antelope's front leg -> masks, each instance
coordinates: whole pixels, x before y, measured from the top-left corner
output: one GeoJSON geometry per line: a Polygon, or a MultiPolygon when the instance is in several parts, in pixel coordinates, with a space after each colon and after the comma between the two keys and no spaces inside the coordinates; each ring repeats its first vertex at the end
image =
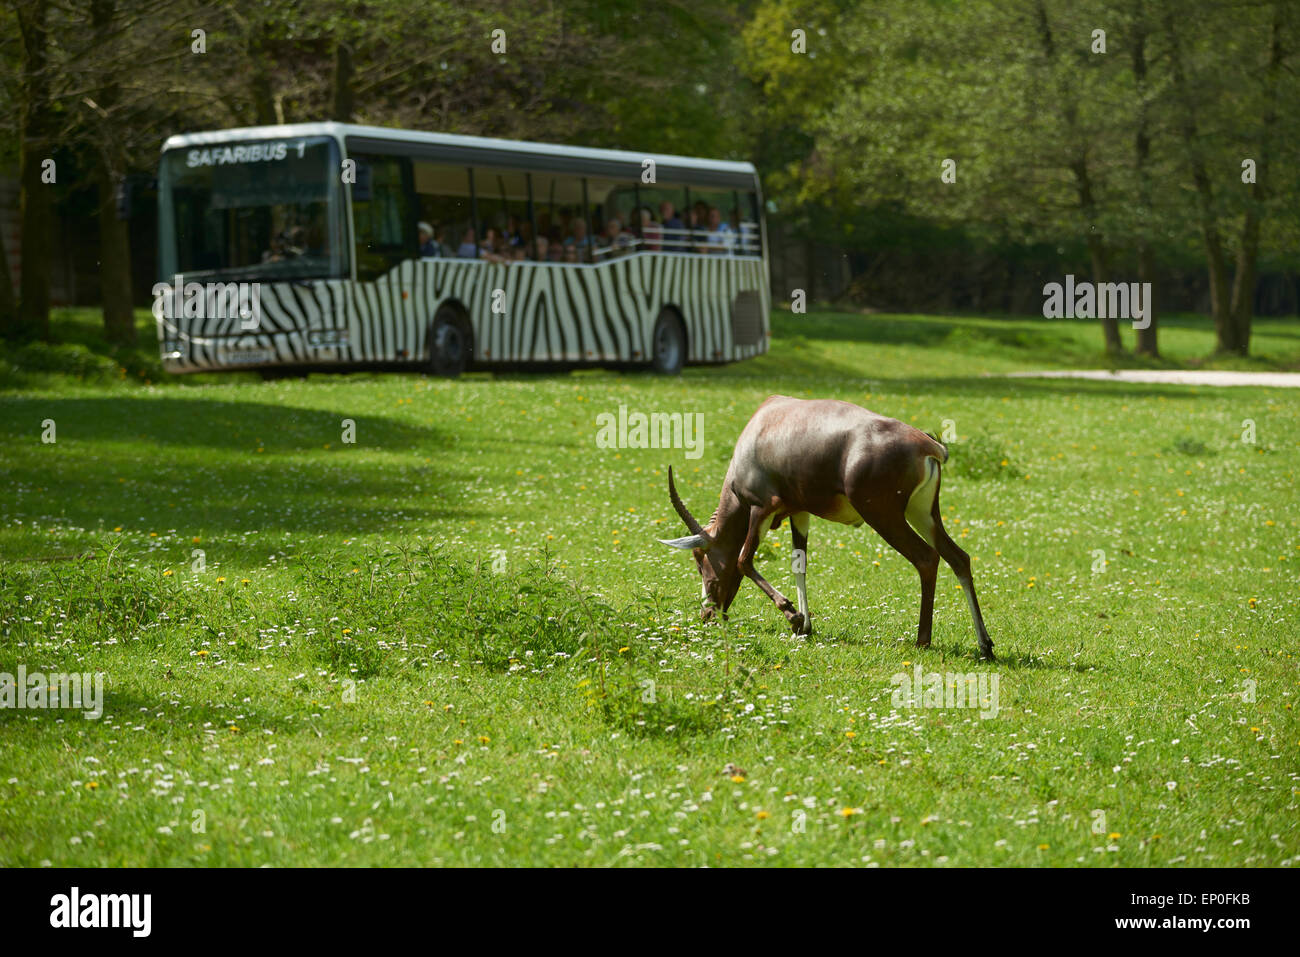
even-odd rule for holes
{"type": "Polygon", "coordinates": [[[741,572],[755,583],[773,601],[786,617],[794,633],[799,634],[804,629],[805,618],[786,597],[779,592],[757,572],[753,565],[753,558],[765,524],[777,509],[775,505],[767,509],[756,507],[751,509],[748,532],[738,560],[738,566],[741,572]]]}
{"type": "Polygon", "coordinates": [[[803,615],[803,628],[797,633],[805,637],[813,635],[807,595],[806,580],[809,514],[805,512],[791,516],[790,520],[793,550],[792,557],[792,571],[795,579],[799,614],[803,615]]]}

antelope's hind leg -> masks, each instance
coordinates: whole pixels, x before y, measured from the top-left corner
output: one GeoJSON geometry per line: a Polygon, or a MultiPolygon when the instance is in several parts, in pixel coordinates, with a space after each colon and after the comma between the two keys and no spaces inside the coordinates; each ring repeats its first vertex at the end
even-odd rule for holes
{"type": "Polygon", "coordinates": [[[954,572],[964,593],[976,630],[981,656],[993,660],[993,645],[984,624],[975,591],[969,556],[950,537],[943,526],[939,501],[939,491],[941,483],[941,467],[936,459],[926,458],[926,477],[910,496],[906,510],[907,522],[933,547],[954,572]]]}
{"type": "Polygon", "coordinates": [[[850,495],[850,501],[867,522],[887,543],[911,562],[920,576],[921,600],[916,642],[918,647],[927,647],[931,643],[934,594],[940,555],[934,544],[934,535],[931,523],[931,507],[937,496],[939,464],[934,458],[926,457],[924,475],[902,508],[895,504],[882,506],[879,502],[873,503],[870,498],[850,495]],[[918,518],[923,519],[914,531],[918,518]]]}
{"type": "Polygon", "coordinates": [[[936,545],[940,555],[952,569],[957,577],[967,601],[977,635],[981,656],[989,661],[994,659],[993,644],[984,623],[976,594],[969,556],[948,535],[942,524],[937,495],[932,508],[932,519],[934,524],[936,539],[936,545]]]}

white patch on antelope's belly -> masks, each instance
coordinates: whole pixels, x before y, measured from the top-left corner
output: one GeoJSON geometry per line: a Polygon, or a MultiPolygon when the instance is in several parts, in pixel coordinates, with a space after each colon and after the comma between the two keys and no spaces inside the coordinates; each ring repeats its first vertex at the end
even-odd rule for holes
{"type": "Polygon", "coordinates": [[[825,520],[856,527],[862,525],[864,520],[854,508],[846,496],[841,494],[836,496],[829,507],[816,515],[825,520]]]}

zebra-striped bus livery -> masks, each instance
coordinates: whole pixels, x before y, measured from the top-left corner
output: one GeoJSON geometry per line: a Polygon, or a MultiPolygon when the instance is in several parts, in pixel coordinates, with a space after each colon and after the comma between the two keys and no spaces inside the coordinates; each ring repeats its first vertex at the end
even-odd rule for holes
{"type": "Polygon", "coordinates": [[[663,310],[672,310],[682,319],[689,363],[735,362],[767,351],[769,316],[765,266],[760,258],[641,252],[600,264],[519,263],[504,264],[448,259],[408,260],[377,281],[326,280],[262,283],[258,328],[244,331],[240,317],[157,320],[167,369],[175,373],[264,366],[425,362],[430,354],[429,332],[440,305],[461,304],[471,321],[473,360],[478,363],[634,363],[648,361],[652,328],[663,310]]]}
{"type": "Polygon", "coordinates": [[[769,336],[767,241],[757,171],[745,163],[396,130],[337,123],[319,123],[183,134],[164,143],[159,178],[160,293],[155,309],[164,368],[177,373],[240,368],[419,365],[447,375],[476,366],[652,364],[661,371],[746,359],[767,351],[769,336]],[[215,306],[238,283],[241,309],[215,306]],[[206,290],[202,308],[190,308],[190,289],[206,290]]]}

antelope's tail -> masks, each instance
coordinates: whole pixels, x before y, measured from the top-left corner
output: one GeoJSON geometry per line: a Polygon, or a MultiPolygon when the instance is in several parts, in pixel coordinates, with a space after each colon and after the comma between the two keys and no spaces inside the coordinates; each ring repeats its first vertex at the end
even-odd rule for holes
{"type": "Polygon", "coordinates": [[[933,443],[934,448],[926,454],[932,455],[939,460],[940,464],[946,464],[949,457],[948,448],[933,433],[927,432],[922,433],[933,443]]]}

